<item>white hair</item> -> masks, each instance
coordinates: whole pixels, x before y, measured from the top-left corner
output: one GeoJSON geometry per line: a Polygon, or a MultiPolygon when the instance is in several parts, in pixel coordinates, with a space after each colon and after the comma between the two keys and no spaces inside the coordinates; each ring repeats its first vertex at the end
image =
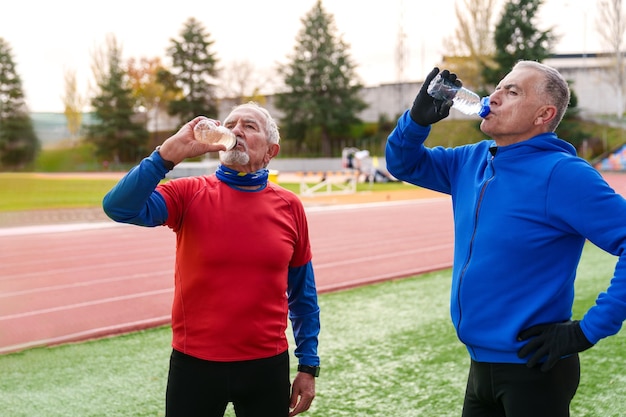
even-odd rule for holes
{"type": "Polygon", "coordinates": [[[265,131],[268,142],[275,144],[279,144],[280,140],[279,128],[275,120],[273,119],[268,110],[261,106],[256,102],[250,101],[250,102],[242,104],[236,106],[232,109],[231,113],[238,109],[243,108],[250,108],[254,109],[258,111],[264,116],[265,120],[265,131]]]}

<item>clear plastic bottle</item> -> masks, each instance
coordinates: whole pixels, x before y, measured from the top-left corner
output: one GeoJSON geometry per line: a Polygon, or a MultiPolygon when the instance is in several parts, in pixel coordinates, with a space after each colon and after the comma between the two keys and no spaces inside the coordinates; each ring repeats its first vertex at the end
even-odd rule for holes
{"type": "Polygon", "coordinates": [[[489,101],[489,97],[480,98],[477,94],[463,87],[459,87],[448,81],[443,79],[439,73],[432,81],[429,86],[427,91],[429,95],[439,100],[453,100],[452,107],[468,115],[477,115],[483,118],[487,116],[490,112],[489,101]]]}
{"type": "Polygon", "coordinates": [[[194,135],[196,140],[211,144],[222,144],[226,146],[226,150],[230,150],[236,146],[237,140],[234,134],[228,129],[222,126],[218,126],[212,121],[208,119],[203,119],[197,123],[194,129],[194,135]]]}

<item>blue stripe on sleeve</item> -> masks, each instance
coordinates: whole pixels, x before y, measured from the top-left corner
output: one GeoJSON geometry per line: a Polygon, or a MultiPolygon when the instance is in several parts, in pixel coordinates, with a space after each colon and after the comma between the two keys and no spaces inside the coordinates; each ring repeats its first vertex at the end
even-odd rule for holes
{"type": "Polygon", "coordinates": [[[161,194],[155,190],[168,171],[165,167],[159,154],[155,151],[148,157],[143,159],[140,164],[131,169],[103,198],[103,210],[113,221],[151,227],[165,224],[168,215],[165,201],[161,194]]]}
{"type": "Polygon", "coordinates": [[[320,360],[317,353],[318,341],[318,337],[320,330],[320,311],[317,299],[317,294],[314,277],[314,273],[311,260],[308,263],[300,267],[290,267],[288,273],[288,294],[289,314],[296,344],[295,355],[298,359],[300,364],[315,366],[319,366],[320,360]]]}

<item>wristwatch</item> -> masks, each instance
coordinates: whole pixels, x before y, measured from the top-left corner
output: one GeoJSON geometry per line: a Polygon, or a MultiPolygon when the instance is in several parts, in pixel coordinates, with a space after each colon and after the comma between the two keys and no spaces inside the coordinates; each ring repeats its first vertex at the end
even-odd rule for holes
{"type": "Polygon", "coordinates": [[[160,145],[155,148],[155,151],[160,154],[164,167],[171,171],[175,166],[175,163],[171,161],[164,159],[163,158],[160,153],[160,149],[161,147],[160,145]]]}
{"type": "Polygon", "coordinates": [[[320,368],[319,366],[315,366],[305,365],[299,364],[297,370],[300,372],[302,372],[310,374],[316,377],[318,377],[320,372],[320,368]]]}

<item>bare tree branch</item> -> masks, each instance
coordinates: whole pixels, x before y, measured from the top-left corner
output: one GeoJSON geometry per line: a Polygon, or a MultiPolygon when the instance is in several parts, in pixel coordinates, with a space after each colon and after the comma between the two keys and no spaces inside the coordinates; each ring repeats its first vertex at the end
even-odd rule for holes
{"type": "Polygon", "coordinates": [[[626,17],[622,6],[622,0],[598,0],[598,17],[596,21],[596,29],[602,40],[607,46],[613,57],[611,67],[608,72],[609,82],[614,85],[617,94],[616,115],[619,119],[622,117],[624,110],[624,95],[626,88],[626,72],[624,66],[624,57],[623,53],[624,35],[626,28],[626,17]]]}

